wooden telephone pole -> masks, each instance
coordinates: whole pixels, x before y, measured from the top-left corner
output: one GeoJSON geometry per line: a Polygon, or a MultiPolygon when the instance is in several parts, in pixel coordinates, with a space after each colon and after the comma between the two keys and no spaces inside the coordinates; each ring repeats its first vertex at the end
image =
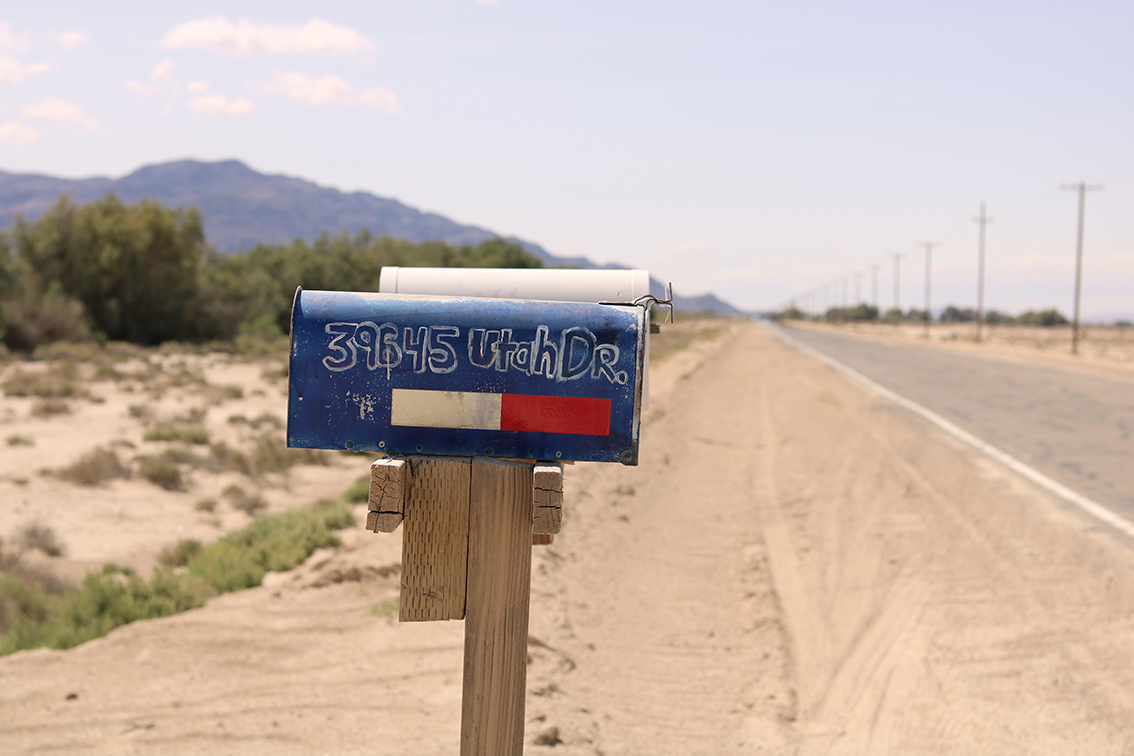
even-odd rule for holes
{"type": "Polygon", "coordinates": [[[1070,185],[1064,184],[1062,189],[1078,191],[1079,197],[1077,244],[1073,323],[1072,338],[1072,354],[1077,355],[1077,346],[1080,336],[1080,302],[1083,236],[1085,203],[1085,196],[1087,191],[1103,189],[1102,185],[1088,185],[1083,180],[1078,183],[1070,185]]]}
{"type": "Polygon", "coordinates": [[[985,202],[981,200],[980,209],[980,215],[973,219],[980,225],[979,236],[978,298],[977,303],[977,322],[976,341],[981,342],[984,315],[983,310],[984,286],[985,251],[985,233],[987,224],[995,219],[986,215],[985,202]]]}

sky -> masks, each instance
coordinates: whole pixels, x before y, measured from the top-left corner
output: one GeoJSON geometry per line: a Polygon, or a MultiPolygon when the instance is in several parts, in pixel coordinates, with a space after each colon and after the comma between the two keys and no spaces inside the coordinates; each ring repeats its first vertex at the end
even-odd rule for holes
{"type": "Polygon", "coordinates": [[[1011,312],[1052,307],[1072,313],[1079,195],[1060,187],[1082,181],[1103,187],[1086,198],[1082,312],[1085,319],[1134,318],[1134,5],[1122,2],[791,2],[524,0],[414,0],[132,3],[41,2],[0,6],[0,170],[69,177],[122,176],[143,165],[184,158],[241,160],[261,172],[297,176],[347,191],[362,190],[540,244],[554,254],[644,267],[685,295],[710,291],[747,310],[823,301],[822,286],[847,279],[848,299],[872,300],[876,264],[880,307],[894,305],[894,254],[899,254],[899,303],[906,308],[925,304],[925,241],[932,243],[932,303],[976,306],[979,204],[987,202],[985,307],[1011,312]]]}

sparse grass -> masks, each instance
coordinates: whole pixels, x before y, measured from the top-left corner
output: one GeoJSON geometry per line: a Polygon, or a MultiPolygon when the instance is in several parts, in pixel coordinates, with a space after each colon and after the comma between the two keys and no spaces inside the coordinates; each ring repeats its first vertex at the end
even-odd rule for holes
{"type": "Polygon", "coordinates": [[[34,441],[29,437],[17,435],[9,435],[6,440],[6,444],[9,446],[27,446],[29,447],[34,445],[34,441]]]}
{"type": "Polygon", "coordinates": [[[361,477],[345,491],[341,496],[343,500],[349,503],[355,503],[366,502],[369,498],[370,476],[366,475],[361,477]]]}
{"type": "Polygon", "coordinates": [[[289,449],[282,438],[274,435],[267,435],[257,439],[252,458],[253,467],[259,473],[265,473],[284,472],[293,465],[303,464],[314,465],[325,465],[329,464],[327,456],[318,450],[312,449],[289,449]]]}
{"type": "Polygon", "coordinates": [[[58,398],[46,398],[38,401],[34,403],[30,410],[30,414],[35,417],[45,418],[68,414],[72,412],[71,406],[66,400],[58,398]]]}
{"type": "Polygon", "coordinates": [[[70,466],[57,471],[56,475],[69,482],[86,486],[96,486],[112,479],[129,477],[130,471],[128,467],[124,465],[113,450],[102,447],[98,447],[85,455],[70,466]]]}
{"type": "Polygon", "coordinates": [[[392,619],[398,615],[400,606],[400,601],[398,597],[391,597],[383,600],[373,605],[371,609],[371,614],[384,619],[392,619]]]}
{"type": "Polygon", "coordinates": [[[83,398],[88,394],[75,379],[74,363],[62,362],[57,369],[44,372],[27,372],[17,369],[4,381],[3,388],[6,395],[14,397],[37,397],[47,399],[83,398]]]}
{"type": "Polygon", "coordinates": [[[65,555],[66,548],[53,529],[42,522],[36,521],[22,525],[17,534],[17,542],[23,550],[37,550],[49,556],[55,557],[65,555]]]}
{"type": "Polygon", "coordinates": [[[239,472],[246,475],[252,475],[252,468],[246,455],[242,452],[229,446],[224,441],[210,445],[209,449],[211,465],[214,470],[221,471],[229,470],[239,472]]]}
{"type": "Polygon", "coordinates": [[[199,500],[194,507],[195,511],[206,512],[214,512],[216,508],[217,504],[216,500],[211,498],[199,500]]]}
{"type": "Polygon", "coordinates": [[[253,516],[267,508],[267,503],[260,494],[247,494],[244,489],[234,484],[229,486],[222,492],[222,496],[230,500],[232,507],[237,510],[253,516]]]}
{"type": "Polygon", "coordinates": [[[152,419],[153,415],[153,409],[147,404],[133,404],[128,407],[128,413],[130,417],[144,421],[148,421],[152,419]]]}
{"type": "Polygon", "coordinates": [[[182,426],[169,423],[159,423],[146,430],[143,436],[143,441],[173,441],[200,445],[207,444],[209,440],[209,434],[206,428],[198,425],[190,426],[182,426]]]}
{"type": "Polygon", "coordinates": [[[186,570],[158,567],[147,581],[128,569],[108,564],[101,572],[88,573],[80,588],[64,590],[11,573],[0,573],[0,655],[37,647],[68,648],[104,635],[116,627],[138,620],[167,616],[203,605],[211,595],[258,586],[267,572],[292,569],[306,559],[315,549],[342,543],[334,531],[354,523],[348,506],[341,504],[331,508],[300,510],[259,517],[247,526],[197,550],[184,540],[166,552],[171,563],[185,559],[186,570]]]}
{"type": "Polygon", "coordinates": [[[154,456],[145,455],[138,457],[140,475],[150,482],[166,490],[175,491],[184,489],[183,475],[174,458],[166,454],[154,456]]]}
{"type": "Polygon", "coordinates": [[[650,360],[663,359],[686,348],[696,341],[707,341],[715,338],[729,327],[730,320],[717,317],[683,317],[679,314],[679,323],[661,325],[661,333],[650,335],[650,360]]]}

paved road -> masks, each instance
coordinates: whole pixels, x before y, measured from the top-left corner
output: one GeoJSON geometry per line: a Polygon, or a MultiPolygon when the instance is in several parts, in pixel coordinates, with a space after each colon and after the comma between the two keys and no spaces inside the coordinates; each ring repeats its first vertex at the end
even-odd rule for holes
{"type": "Polygon", "coordinates": [[[1134,519],[1134,378],[975,356],[924,346],[896,344],[872,339],[800,328],[787,328],[787,334],[855,370],[879,384],[931,410],[978,437],[1012,455],[1055,480],[1130,519],[1134,519]]]}

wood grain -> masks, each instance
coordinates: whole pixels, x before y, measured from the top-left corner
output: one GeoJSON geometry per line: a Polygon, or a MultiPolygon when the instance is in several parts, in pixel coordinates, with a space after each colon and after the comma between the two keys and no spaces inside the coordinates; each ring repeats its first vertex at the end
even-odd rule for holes
{"type": "Polygon", "coordinates": [[[534,512],[532,532],[538,534],[554,534],[560,531],[563,513],[563,474],[562,465],[558,463],[539,463],[533,467],[533,486],[534,512]]]}
{"type": "Polygon", "coordinates": [[[489,459],[473,460],[469,514],[468,583],[460,756],[521,756],[523,748],[528,623],[530,599],[532,496],[532,466],[489,459]]]}
{"type": "Polygon", "coordinates": [[[405,500],[409,484],[409,467],[405,459],[395,458],[384,458],[375,461],[371,467],[371,473],[368,502],[367,529],[376,532],[394,532],[403,519],[405,500]]]}
{"type": "Polygon", "coordinates": [[[404,512],[400,621],[423,621],[462,619],[465,615],[466,578],[469,524],[470,460],[466,458],[413,458],[409,460],[411,485],[404,512]]]}

